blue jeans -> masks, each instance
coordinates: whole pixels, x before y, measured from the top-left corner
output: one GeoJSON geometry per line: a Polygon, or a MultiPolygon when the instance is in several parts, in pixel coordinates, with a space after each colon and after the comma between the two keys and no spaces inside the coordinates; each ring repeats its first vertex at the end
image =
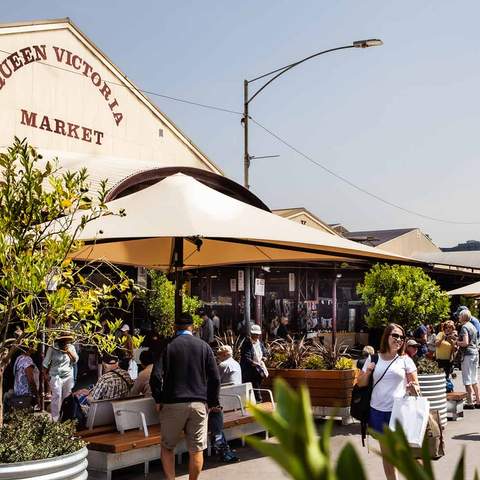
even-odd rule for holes
{"type": "Polygon", "coordinates": [[[223,412],[210,412],[208,418],[208,426],[211,437],[211,443],[214,449],[217,453],[221,453],[228,449],[229,447],[223,432],[223,427],[224,419],[223,412]]]}

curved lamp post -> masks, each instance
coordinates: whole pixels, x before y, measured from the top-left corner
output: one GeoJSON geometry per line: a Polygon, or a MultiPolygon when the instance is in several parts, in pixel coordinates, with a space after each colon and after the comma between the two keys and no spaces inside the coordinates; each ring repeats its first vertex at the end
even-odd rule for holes
{"type": "MultiPolygon", "coordinates": [[[[263,90],[279,77],[299,65],[309,60],[324,54],[336,51],[354,48],[365,48],[384,45],[381,39],[367,39],[365,40],[355,41],[350,45],[329,49],[313,54],[302,59],[249,80],[244,80],[244,111],[242,121],[244,128],[244,186],[249,190],[249,172],[250,162],[255,157],[249,156],[248,143],[248,133],[249,105],[263,90]],[[249,97],[248,85],[251,84],[267,77],[272,77],[249,97]]],[[[244,315],[245,323],[248,327],[250,321],[251,277],[251,271],[250,267],[245,267],[245,306],[244,315]]],[[[333,323],[336,323],[336,298],[333,306],[333,323]]],[[[336,278],[334,284],[334,296],[336,297],[336,278]]],[[[332,340],[335,342],[335,333],[332,340]]]]}
{"type": "Polygon", "coordinates": [[[274,70],[250,80],[244,80],[244,111],[242,121],[244,128],[244,185],[248,190],[249,186],[249,172],[250,162],[253,157],[249,155],[248,146],[248,131],[249,109],[249,104],[269,85],[279,77],[295,67],[309,60],[324,54],[336,51],[354,48],[365,48],[384,45],[381,39],[368,39],[354,42],[350,45],[343,46],[321,51],[285,66],[274,70]],[[273,75],[273,76],[249,97],[248,85],[252,83],[273,75]]]}

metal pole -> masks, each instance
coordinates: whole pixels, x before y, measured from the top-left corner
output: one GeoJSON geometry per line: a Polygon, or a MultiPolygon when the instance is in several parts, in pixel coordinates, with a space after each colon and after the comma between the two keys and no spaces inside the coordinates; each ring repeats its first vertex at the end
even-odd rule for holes
{"type": "Polygon", "coordinates": [[[174,245],[173,260],[175,272],[175,323],[179,320],[182,313],[183,307],[183,300],[182,296],[183,290],[183,270],[182,272],[183,264],[183,237],[175,237],[174,241],[174,245]]]}
{"type": "Polygon", "coordinates": [[[332,348],[336,348],[336,339],[337,327],[336,323],[337,317],[337,280],[336,271],[334,274],[334,278],[332,292],[332,348]]]}
{"type": "MultiPolygon", "coordinates": [[[[244,134],[244,184],[245,188],[249,189],[249,173],[250,159],[248,147],[248,124],[249,118],[248,87],[248,81],[244,79],[244,114],[243,118],[244,134]]],[[[244,288],[245,300],[244,317],[245,327],[245,331],[249,333],[251,318],[251,267],[245,267],[245,284],[244,288]]]]}

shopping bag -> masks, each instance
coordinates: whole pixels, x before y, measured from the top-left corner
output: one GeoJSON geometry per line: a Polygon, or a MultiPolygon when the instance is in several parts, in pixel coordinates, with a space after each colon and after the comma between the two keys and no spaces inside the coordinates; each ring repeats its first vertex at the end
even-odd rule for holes
{"type": "Polygon", "coordinates": [[[405,397],[395,398],[389,426],[390,430],[395,430],[397,421],[399,422],[405,433],[408,442],[412,447],[421,448],[425,434],[429,417],[429,402],[426,398],[417,396],[403,396],[405,397]]]}

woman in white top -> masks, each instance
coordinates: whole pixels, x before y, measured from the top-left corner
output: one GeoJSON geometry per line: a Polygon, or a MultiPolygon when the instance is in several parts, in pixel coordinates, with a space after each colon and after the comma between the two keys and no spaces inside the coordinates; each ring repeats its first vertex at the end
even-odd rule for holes
{"type": "MultiPolygon", "coordinates": [[[[404,353],[405,347],[405,333],[402,327],[393,323],[386,327],[382,336],[377,364],[371,361],[371,356],[368,357],[362,369],[358,382],[359,386],[367,386],[373,373],[373,389],[370,404],[370,410],[369,425],[371,429],[382,433],[385,426],[388,427],[395,398],[402,397],[406,394],[407,389],[418,384],[415,364],[411,358],[404,353]]],[[[383,459],[385,475],[388,480],[397,480],[395,468],[383,459]]]]}

